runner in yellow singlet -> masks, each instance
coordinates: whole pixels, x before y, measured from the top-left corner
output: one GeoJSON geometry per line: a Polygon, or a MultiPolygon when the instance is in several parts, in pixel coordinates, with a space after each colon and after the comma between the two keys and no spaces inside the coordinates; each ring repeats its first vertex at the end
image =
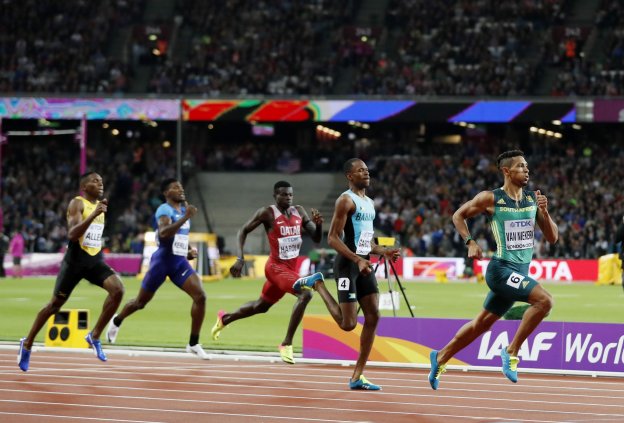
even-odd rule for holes
{"type": "Polygon", "coordinates": [[[86,279],[91,283],[104,289],[109,293],[103,304],[102,311],[93,329],[85,338],[89,346],[93,348],[96,356],[102,361],[106,362],[107,358],[101,347],[100,334],[119,306],[124,292],[122,281],[112,268],[105,263],[102,251],[102,236],[108,204],[106,199],[99,200],[103,193],[103,178],[95,172],[87,172],[80,177],[80,189],[84,195],[74,197],[69,204],[67,214],[69,243],[61,265],[51,301],[38,313],[27,337],[21,339],[18,355],[18,365],[22,371],[28,371],[32,345],[36,336],[51,315],[56,314],[69,298],[73,290],[81,279],[86,279]]]}

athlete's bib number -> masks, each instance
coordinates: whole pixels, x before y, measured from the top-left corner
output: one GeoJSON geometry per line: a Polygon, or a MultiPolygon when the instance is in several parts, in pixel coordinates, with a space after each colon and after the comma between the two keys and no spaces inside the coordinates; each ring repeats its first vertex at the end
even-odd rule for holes
{"type": "Polygon", "coordinates": [[[102,240],[101,240],[104,228],[104,224],[98,223],[91,223],[84,234],[82,244],[82,246],[90,248],[101,248],[102,240]]]}
{"type": "Polygon", "coordinates": [[[302,244],[302,240],[301,236],[290,236],[286,237],[278,238],[279,250],[279,258],[283,260],[293,259],[299,256],[299,252],[302,244]]]}
{"type": "Polygon", "coordinates": [[[341,291],[349,291],[350,289],[350,279],[348,278],[339,278],[338,283],[338,290],[341,291]]]}
{"type": "Polygon", "coordinates": [[[505,221],[505,243],[507,251],[519,250],[533,248],[534,242],[534,219],[522,219],[520,220],[515,220],[505,221]]]}
{"type": "Polygon", "coordinates": [[[356,254],[363,255],[367,255],[371,250],[371,242],[373,237],[374,231],[361,231],[356,250],[356,254]]]}
{"type": "Polygon", "coordinates": [[[511,272],[513,273],[507,278],[506,284],[516,289],[520,288],[520,284],[524,279],[524,275],[515,272],[511,272]]]}
{"type": "Polygon", "coordinates": [[[176,234],[174,237],[172,249],[174,255],[182,256],[186,257],[188,254],[189,237],[188,234],[176,234]]]}

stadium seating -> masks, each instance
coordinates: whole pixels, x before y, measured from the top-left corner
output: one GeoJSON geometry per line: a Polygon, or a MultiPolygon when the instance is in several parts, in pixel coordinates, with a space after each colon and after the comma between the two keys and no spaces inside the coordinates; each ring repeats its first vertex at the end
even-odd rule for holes
{"type": "Polygon", "coordinates": [[[579,2],[560,0],[543,0],[488,2],[394,0],[376,5],[384,19],[363,19],[364,5],[360,0],[299,2],[236,0],[217,8],[210,3],[194,0],[165,0],[161,6],[171,13],[155,13],[155,6],[145,0],[111,0],[92,4],[26,0],[5,2],[0,22],[6,30],[0,42],[0,93],[170,93],[207,96],[263,95],[423,95],[466,96],[585,95],[613,96],[622,94],[624,42],[620,25],[624,9],[619,1],[579,2]]]}

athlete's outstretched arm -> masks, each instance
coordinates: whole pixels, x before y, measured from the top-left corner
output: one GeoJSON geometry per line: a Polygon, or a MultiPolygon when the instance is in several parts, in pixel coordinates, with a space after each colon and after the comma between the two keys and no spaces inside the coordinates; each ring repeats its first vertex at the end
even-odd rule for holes
{"type": "MultiPolygon", "coordinates": [[[[466,220],[484,212],[491,214],[493,213],[494,199],[494,193],[491,191],[482,191],[473,198],[462,205],[457,210],[452,216],[452,220],[455,227],[462,239],[467,240],[471,239],[470,233],[467,225],[466,220]]],[[[468,258],[481,258],[483,253],[481,249],[477,243],[472,241],[467,243],[468,247],[468,258]]]]}
{"type": "Polygon", "coordinates": [[[536,193],[537,203],[538,209],[536,218],[538,225],[542,231],[546,240],[551,244],[555,244],[558,240],[558,228],[550,216],[548,210],[548,203],[546,195],[542,195],[540,190],[538,190],[534,193],[536,193]]]}
{"type": "Polygon", "coordinates": [[[241,276],[242,270],[244,263],[244,247],[246,240],[248,234],[257,228],[260,224],[264,224],[266,228],[270,227],[272,215],[272,210],[268,207],[262,207],[256,211],[252,217],[240,228],[237,234],[237,260],[230,268],[230,273],[235,277],[241,276]]]}

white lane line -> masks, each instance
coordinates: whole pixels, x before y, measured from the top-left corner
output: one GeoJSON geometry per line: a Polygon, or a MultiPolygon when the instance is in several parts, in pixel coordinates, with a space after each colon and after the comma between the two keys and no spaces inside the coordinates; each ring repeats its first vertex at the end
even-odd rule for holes
{"type": "MultiPolygon", "coordinates": [[[[39,368],[32,369],[31,372],[51,371],[94,372],[128,371],[133,373],[137,370],[159,370],[192,371],[200,369],[214,372],[229,373],[240,373],[241,366],[245,368],[246,373],[265,376],[281,375],[302,378],[307,377],[311,374],[316,375],[322,370],[323,378],[344,378],[345,370],[301,365],[295,369],[281,365],[274,366],[260,365],[261,371],[257,364],[239,363],[225,366],[217,365],[210,361],[172,365],[170,361],[168,366],[134,366],[131,360],[128,365],[111,365],[109,361],[103,368],[94,368],[99,362],[90,359],[85,360],[85,364],[77,364],[81,367],[69,369],[65,367],[39,368]]],[[[554,383],[559,389],[580,390],[591,390],[600,391],[602,387],[610,392],[624,392],[624,389],[616,389],[623,386],[621,379],[606,381],[588,377],[584,380],[565,380],[559,379],[537,378],[529,376],[521,380],[521,385],[517,385],[519,389],[528,389],[541,388],[552,390],[554,383]],[[538,384],[547,382],[548,386],[538,384]]],[[[443,384],[482,385],[487,382],[490,386],[508,386],[509,383],[501,382],[501,377],[464,372],[457,374],[445,374],[443,384]]],[[[367,375],[371,379],[380,377],[385,381],[412,381],[419,377],[425,377],[426,373],[419,370],[412,373],[400,373],[375,370],[368,368],[367,375]],[[395,375],[406,376],[402,378],[395,378],[387,377],[395,375]]],[[[0,374],[14,373],[17,368],[13,357],[9,365],[5,366],[0,365],[0,374]]],[[[59,366],[58,360],[51,360],[44,362],[59,366]]],[[[76,366],[76,362],[71,362],[71,366],[76,366]]],[[[41,366],[42,362],[37,362],[37,366],[41,366]]]]}
{"type": "MultiPolygon", "coordinates": [[[[18,403],[54,406],[73,407],[91,409],[118,410],[126,411],[141,411],[165,413],[195,414],[198,415],[216,415],[238,417],[246,417],[294,420],[343,423],[360,423],[363,421],[353,420],[338,420],[322,419],[307,417],[285,416],[287,417],[279,416],[254,414],[234,413],[229,413],[205,411],[183,410],[137,407],[131,407],[108,405],[99,405],[68,403],[60,403],[45,401],[32,401],[10,400],[0,399],[0,402],[18,403]]],[[[264,403],[263,406],[269,406],[264,403]]],[[[227,405],[228,403],[222,403],[227,405]]]]}
{"type": "MultiPolygon", "coordinates": [[[[188,414],[213,415],[265,418],[294,420],[317,421],[343,423],[362,423],[362,421],[344,420],[332,420],[307,417],[294,417],[292,416],[284,417],[269,415],[260,415],[201,411],[183,410],[161,409],[156,409],[141,407],[128,407],[107,405],[103,406],[69,403],[59,403],[39,401],[35,402],[31,401],[12,401],[0,399],[0,402],[22,403],[55,406],[58,405],[65,407],[78,407],[99,409],[99,408],[136,411],[164,412],[188,414]]],[[[399,413],[417,416],[455,418],[475,420],[493,420],[506,421],[505,417],[493,417],[471,416],[443,414],[425,413],[399,413]]],[[[522,423],[563,423],[566,421],[556,420],[545,420],[523,419],[522,423]]],[[[348,412],[352,413],[358,410],[349,409],[348,412]]],[[[381,412],[384,414],[392,414],[389,412],[381,412]]],[[[264,407],[268,404],[262,404],[264,407]]]]}
{"type": "MultiPolygon", "coordinates": [[[[521,396],[526,393],[514,391],[486,390],[469,389],[445,389],[446,392],[463,392],[468,391],[473,393],[488,394],[486,393],[499,394],[504,393],[510,395],[517,395],[523,399],[517,399],[499,398],[494,396],[488,397],[461,396],[453,394],[446,396],[444,391],[437,394],[428,394],[389,392],[378,392],[374,395],[405,397],[447,397],[461,399],[483,399],[489,401],[543,402],[538,400],[531,400],[521,396]]],[[[160,384],[167,385],[169,390],[173,386],[191,386],[206,387],[210,386],[239,388],[241,383],[235,382],[229,382],[232,378],[215,377],[212,379],[227,379],[223,382],[217,383],[210,381],[200,381],[202,382],[157,379],[116,378],[106,377],[107,382],[150,384],[160,384]]],[[[323,389],[282,386],[252,385],[246,382],[245,386],[249,388],[281,390],[290,391],[294,390],[301,391],[342,393],[359,394],[346,388],[342,389],[323,388],[323,389]]],[[[10,383],[22,382],[27,383],[41,383],[39,380],[35,381],[31,379],[53,378],[58,386],[62,386],[60,379],[68,379],[70,386],[74,384],[73,379],[92,381],[93,377],[86,376],[52,375],[32,374],[27,377],[31,380],[14,381],[0,381],[10,383]]],[[[547,392],[533,392],[538,395],[554,397],[563,396],[567,398],[574,396],[589,398],[589,395],[571,394],[562,394],[547,392]]],[[[271,380],[271,382],[282,382],[292,384],[292,379],[284,380],[271,380]]],[[[608,398],[616,401],[618,397],[593,396],[593,398],[608,398]]],[[[411,386],[412,389],[430,391],[430,387],[422,388],[411,386]]],[[[387,390],[395,386],[385,385],[387,390]]],[[[107,388],[107,385],[100,385],[101,388],[107,388]]],[[[311,381],[306,381],[306,385],[310,385],[311,381]]],[[[248,380],[241,376],[240,380],[248,380]]],[[[563,404],[571,404],[566,400],[563,404]]],[[[557,389],[552,386],[548,389],[557,389]]]]}
{"type": "MultiPolygon", "coordinates": [[[[385,399],[378,401],[373,399],[372,395],[377,396],[384,395],[388,396],[428,398],[437,398],[492,402],[499,401],[506,402],[516,402],[568,406],[577,405],[585,407],[603,407],[624,408],[624,404],[609,404],[565,401],[559,402],[547,400],[508,399],[488,397],[462,396],[446,396],[434,394],[399,394],[384,392],[374,393],[366,399],[362,399],[298,396],[290,394],[284,395],[273,393],[267,394],[223,391],[224,386],[238,388],[238,385],[229,385],[215,384],[220,390],[209,391],[204,389],[200,391],[168,388],[167,392],[195,395],[218,395],[252,397],[263,397],[297,399],[317,401],[359,402],[402,405],[414,405],[414,402],[404,402],[385,399]]],[[[149,391],[162,392],[161,388],[134,387],[106,385],[101,385],[96,388],[118,391],[122,390],[135,391],[149,391]]],[[[68,385],[60,384],[56,382],[36,382],[37,385],[52,386],[56,388],[55,393],[62,387],[93,387],[93,385],[72,383],[68,385]]],[[[341,392],[346,393],[351,391],[322,390],[295,387],[290,389],[300,391],[341,392]]],[[[5,383],[13,385],[18,384],[30,386],[32,383],[24,381],[0,381],[0,383],[5,383]]],[[[249,388],[280,390],[279,386],[274,387],[245,385],[249,388]]],[[[0,388],[0,391],[14,392],[14,389],[0,388]]],[[[40,392],[36,390],[32,391],[23,389],[19,392],[40,392]]],[[[565,395],[567,399],[571,395],[565,395]]],[[[599,396],[594,398],[605,398],[599,396]]]]}
{"type": "MultiPolygon", "coordinates": [[[[569,383],[577,385],[582,383],[595,384],[602,383],[614,385],[621,384],[623,374],[616,372],[594,372],[570,371],[542,370],[527,368],[522,371],[522,376],[529,380],[548,382],[553,380],[544,375],[550,375],[556,378],[564,375],[573,378],[578,378],[586,380],[561,380],[562,384],[569,383]]],[[[239,351],[209,352],[213,359],[206,361],[197,360],[198,363],[210,363],[214,365],[226,361],[236,362],[232,367],[262,363],[263,367],[269,368],[273,367],[277,368],[285,366],[276,354],[239,351]]],[[[150,357],[160,360],[175,360],[192,361],[198,359],[184,352],[114,348],[108,350],[117,362],[127,362],[140,357],[150,357]]],[[[402,363],[388,363],[370,361],[368,365],[368,374],[379,372],[396,375],[409,375],[409,371],[419,372],[428,371],[426,364],[402,363]]],[[[88,361],[87,354],[91,356],[91,350],[85,349],[73,349],[35,346],[35,351],[42,356],[64,357],[73,362],[79,357],[84,357],[82,361],[88,361]]],[[[449,366],[449,370],[457,371],[459,375],[468,373],[475,377],[493,380],[498,379],[492,372],[500,372],[499,367],[489,367],[470,369],[463,366],[449,366]]],[[[317,360],[301,358],[299,362],[299,368],[318,366],[351,367],[355,366],[355,361],[317,360]]],[[[17,351],[18,345],[7,345],[0,343],[0,360],[5,355],[12,358],[7,361],[13,363],[15,356],[11,354],[7,355],[4,351],[8,352],[17,351]]],[[[451,372],[444,377],[447,380],[458,375],[451,372]]],[[[146,364],[153,362],[145,359],[146,364]]],[[[341,372],[337,369],[330,371],[341,372]]]]}
{"type": "MultiPolygon", "coordinates": [[[[181,374],[182,369],[175,366],[166,370],[175,371],[175,373],[165,373],[157,371],[149,372],[138,372],[129,367],[122,370],[106,367],[99,369],[73,369],[61,368],[31,369],[27,374],[41,376],[53,376],[43,374],[44,372],[81,373],[104,373],[109,380],[111,374],[116,374],[149,377],[167,377],[200,379],[241,379],[265,382],[291,382],[298,379],[305,380],[309,375],[289,372],[279,373],[254,370],[215,370],[208,368],[203,368],[206,374],[181,374]],[[228,376],[218,376],[213,373],[225,374],[228,376]],[[288,378],[284,379],[275,378],[276,376],[288,378]],[[248,377],[252,375],[262,377],[248,377]]],[[[610,395],[624,393],[624,389],[601,388],[591,387],[578,387],[560,386],[552,380],[550,385],[512,385],[506,382],[494,383],[487,383],[488,386],[494,388],[499,387],[503,388],[505,393],[516,393],[524,395],[532,394],[539,390],[543,390],[551,393],[555,389],[559,391],[581,391],[586,394],[588,392],[604,392],[610,395]],[[513,386],[513,391],[507,390],[513,386]]],[[[473,386],[483,386],[484,383],[474,382],[469,379],[469,375],[465,375],[459,382],[443,380],[444,390],[475,391],[500,393],[500,390],[491,391],[482,389],[466,388],[447,388],[448,385],[473,386]]],[[[321,380],[313,381],[307,379],[306,384],[341,383],[346,380],[347,376],[326,376],[324,371],[317,371],[314,377],[321,380]]],[[[418,388],[417,384],[420,380],[414,380],[414,385],[390,385],[386,382],[398,380],[380,377],[375,379],[380,385],[396,388],[418,388]]],[[[69,377],[84,378],[84,376],[74,376],[60,375],[57,377],[69,377]]],[[[11,373],[16,374],[16,365],[14,369],[11,373]]],[[[196,367],[189,370],[196,371],[196,367]]],[[[406,382],[400,378],[399,382],[406,382]]],[[[141,379],[150,382],[152,381],[147,379],[141,379]]],[[[427,386],[420,389],[428,389],[427,386]]]]}
{"type": "Polygon", "coordinates": [[[72,419],[85,420],[106,421],[116,422],[131,423],[166,423],[164,422],[155,421],[149,420],[130,420],[115,418],[116,419],[101,418],[78,416],[58,415],[46,414],[24,413],[12,412],[4,411],[0,411],[0,415],[10,415],[17,416],[38,417],[53,418],[62,419],[72,419]]]}
{"type": "MultiPolygon", "coordinates": [[[[522,381],[524,387],[531,388],[531,383],[552,383],[554,379],[560,387],[570,389],[586,389],[581,386],[595,387],[603,385],[613,387],[622,387],[622,378],[618,377],[594,378],[587,376],[568,376],[579,379],[571,380],[552,378],[536,377],[534,373],[524,373],[522,381]],[[575,385],[570,388],[564,385],[575,385]]],[[[258,363],[246,361],[233,364],[225,365],[216,360],[199,361],[192,363],[193,357],[186,357],[183,353],[179,353],[177,357],[157,357],[164,360],[169,359],[168,365],[161,368],[172,368],[176,370],[189,369],[205,369],[209,368],[238,369],[242,367],[254,369],[258,369],[258,363]],[[183,365],[171,366],[173,360],[183,360],[183,365]]],[[[462,384],[469,383],[478,384],[488,381],[500,381],[500,377],[491,375],[491,372],[482,372],[476,371],[464,372],[458,369],[457,373],[445,373],[444,383],[458,383],[462,384]],[[477,381],[467,383],[464,379],[468,376],[477,381]]],[[[370,365],[367,370],[367,375],[373,377],[380,375],[388,380],[387,376],[404,376],[395,380],[413,380],[415,375],[425,375],[424,369],[406,368],[401,372],[397,372],[390,368],[382,369],[370,365]]],[[[310,373],[316,373],[320,367],[324,373],[344,374],[344,366],[332,369],[329,365],[335,367],[339,364],[324,364],[302,363],[296,367],[299,373],[288,375],[304,377],[310,373]]],[[[74,366],[80,366],[93,371],[109,371],[92,369],[95,361],[90,357],[81,358],[84,363],[77,363],[77,357],[57,356],[53,359],[48,358],[57,351],[49,351],[38,364],[46,363],[58,365],[57,357],[64,357],[74,366]]],[[[161,361],[141,360],[136,356],[135,359],[123,359],[115,358],[115,363],[122,364],[110,367],[112,363],[108,361],[106,369],[125,369],[132,366],[137,362],[146,364],[145,368],[153,369],[161,367],[153,365],[161,361]],[[121,362],[130,364],[126,366],[121,362]]],[[[6,366],[0,365],[0,369],[12,370],[16,368],[14,355],[10,355],[8,360],[2,360],[0,355],[0,363],[6,362],[10,364],[6,366]]],[[[261,368],[266,369],[284,370],[286,366],[282,363],[276,364],[269,364],[261,361],[261,368]]],[[[231,357],[226,355],[225,359],[237,360],[236,356],[231,357]]],[[[507,385],[500,383],[493,383],[497,385],[507,385]]],[[[535,387],[544,387],[539,384],[535,387]]],[[[1,375],[5,371],[0,371],[1,375]]]]}
{"type": "MultiPolygon", "coordinates": [[[[320,410],[317,406],[277,404],[268,404],[260,402],[220,401],[212,400],[181,398],[170,398],[123,395],[98,394],[92,393],[78,393],[36,390],[38,391],[26,391],[35,394],[46,394],[52,396],[64,396],[98,398],[108,398],[132,400],[153,401],[171,403],[193,403],[244,406],[256,406],[283,409],[306,410],[320,410]]],[[[587,412],[576,410],[567,411],[559,410],[530,409],[526,407],[521,408],[499,407],[494,407],[490,405],[482,406],[473,405],[439,404],[430,403],[426,404],[421,403],[415,404],[407,404],[417,407],[438,407],[459,409],[510,412],[523,412],[553,414],[570,415],[616,417],[624,418],[624,414],[587,412]]],[[[328,407],[325,405],[321,409],[325,411],[329,410],[337,412],[356,412],[377,413],[401,415],[418,415],[418,412],[386,410],[328,407]]],[[[16,391],[13,389],[0,389],[2,391],[21,394],[25,391],[16,391]]],[[[463,399],[476,400],[483,400],[487,405],[487,398],[470,398],[468,397],[463,399]]],[[[547,400],[539,403],[548,404],[547,400]]],[[[564,403],[557,403],[557,405],[567,405],[564,403]]],[[[60,400],[59,404],[65,404],[60,400]]]]}

